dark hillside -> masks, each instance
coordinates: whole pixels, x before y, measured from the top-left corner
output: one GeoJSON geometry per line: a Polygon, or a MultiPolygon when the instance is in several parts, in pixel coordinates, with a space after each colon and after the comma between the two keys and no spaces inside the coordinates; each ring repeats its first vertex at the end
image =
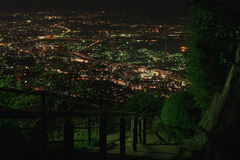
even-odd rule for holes
{"type": "Polygon", "coordinates": [[[240,47],[237,52],[236,61],[232,67],[228,77],[224,88],[222,92],[213,102],[211,107],[212,109],[203,117],[202,122],[202,126],[204,131],[207,138],[206,142],[202,148],[201,154],[195,157],[194,159],[198,159],[205,160],[223,160],[234,159],[239,156],[240,140],[240,126],[239,128],[240,120],[240,77],[240,47]]]}

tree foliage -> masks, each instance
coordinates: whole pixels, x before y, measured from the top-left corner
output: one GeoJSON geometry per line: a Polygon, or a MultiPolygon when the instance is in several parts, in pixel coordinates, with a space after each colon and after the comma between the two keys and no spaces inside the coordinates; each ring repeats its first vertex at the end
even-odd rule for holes
{"type": "MultiPolygon", "coordinates": [[[[12,98],[11,100],[12,94],[8,94],[5,92],[0,92],[0,107],[3,108],[9,108],[7,107],[11,106],[12,102],[12,98]]],[[[0,87],[2,88],[6,87],[10,87],[12,84],[12,77],[11,79],[10,75],[9,75],[5,77],[0,77],[0,87]]],[[[0,71],[0,75],[2,75],[2,72],[4,71],[0,71]]]]}
{"type": "Polygon", "coordinates": [[[172,95],[166,100],[162,109],[161,118],[163,123],[167,126],[174,130],[176,134],[178,139],[181,139],[186,138],[191,135],[197,126],[197,125],[199,121],[201,111],[199,108],[195,107],[195,100],[193,99],[193,95],[189,92],[177,92],[172,95]]]}
{"type": "Polygon", "coordinates": [[[139,91],[140,92],[135,92],[133,96],[128,100],[127,105],[129,106],[130,110],[130,111],[139,112],[143,112],[149,116],[149,117],[160,116],[161,110],[165,100],[165,97],[163,97],[159,94],[160,95],[152,95],[147,92],[139,91]]]}
{"type": "Polygon", "coordinates": [[[239,31],[240,27],[240,17],[235,15],[240,15],[240,11],[237,6],[240,3],[236,0],[228,0],[230,1],[220,0],[213,1],[205,0],[191,0],[194,7],[194,11],[192,14],[192,18],[191,22],[189,26],[190,33],[188,43],[190,51],[188,58],[187,71],[189,79],[192,84],[194,92],[194,97],[197,101],[202,107],[206,107],[211,100],[214,94],[222,88],[225,83],[225,81],[232,63],[234,63],[235,53],[240,43],[240,35],[239,31]]]}

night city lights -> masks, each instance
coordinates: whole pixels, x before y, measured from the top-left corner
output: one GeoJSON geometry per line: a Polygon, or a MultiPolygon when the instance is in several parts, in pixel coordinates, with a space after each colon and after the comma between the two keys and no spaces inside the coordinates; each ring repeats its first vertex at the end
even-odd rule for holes
{"type": "MultiPolygon", "coordinates": [[[[104,12],[87,13],[67,12],[63,15],[58,12],[43,12],[27,13],[23,12],[2,14],[2,19],[0,23],[1,28],[1,66],[3,76],[11,75],[15,83],[20,83],[35,90],[46,90],[76,97],[79,94],[74,94],[74,86],[79,80],[88,81],[92,84],[96,82],[106,83],[104,90],[94,87],[90,87],[88,92],[96,92],[96,95],[103,95],[102,92],[107,92],[113,96],[115,101],[122,99],[122,95],[128,95],[123,91],[134,90],[150,90],[154,93],[157,90],[161,90],[164,96],[170,96],[172,92],[182,90],[180,88],[188,83],[187,77],[180,73],[184,70],[185,64],[185,57],[187,54],[187,47],[181,47],[185,45],[186,35],[186,31],[184,25],[178,23],[183,23],[186,18],[181,17],[168,20],[164,20],[153,23],[149,22],[144,25],[141,18],[133,17],[138,20],[134,23],[124,22],[126,17],[124,15],[104,12]],[[56,85],[50,85],[50,83],[58,84],[58,79],[50,75],[56,73],[63,74],[63,80],[69,83],[69,87],[56,85]],[[41,72],[33,72],[36,68],[45,72],[48,76],[49,83],[48,87],[42,85],[41,72]],[[73,87],[73,91],[69,90],[73,87]],[[7,17],[11,20],[6,20],[7,17]]],[[[109,99],[107,95],[104,99],[109,99]]]]}

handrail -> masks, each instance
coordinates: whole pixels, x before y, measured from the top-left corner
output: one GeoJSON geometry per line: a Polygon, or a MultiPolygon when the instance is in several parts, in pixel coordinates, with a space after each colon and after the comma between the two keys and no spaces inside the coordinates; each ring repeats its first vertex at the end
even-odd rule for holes
{"type": "Polygon", "coordinates": [[[6,88],[0,87],[0,91],[13,92],[26,94],[35,95],[42,95],[40,94],[44,92],[42,91],[25,91],[13,88],[6,88]]]}
{"type": "Polygon", "coordinates": [[[83,98],[77,97],[75,97],[63,94],[49,93],[48,93],[45,91],[29,91],[21,90],[14,88],[6,88],[0,87],[0,91],[8,92],[12,92],[25,94],[30,95],[49,96],[59,98],[66,100],[71,101],[75,103],[81,103],[78,101],[72,99],[83,100],[88,100],[83,98]]]}
{"type": "MultiPolygon", "coordinates": [[[[62,99],[63,100],[64,100],[78,104],[82,104],[88,106],[90,101],[91,101],[91,99],[78,97],[70,96],[65,94],[49,93],[45,91],[29,91],[21,90],[14,88],[6,88],[0,87],[0,91],[8,92],[12,92],[25,94],[30,95],[38,95],[42,97],[43,99],[46,96],[48,96],[62,99]]],[[[99,107],[101,106],[91,103],[91,106],[95,107],[99,107]]],[[[107,101],[109,100],[105,100],[103,101],[107,101]]],[[[113,101],[108,101],[111,102],[113,101]]]]}
{"type": "MultiPolygon", "coordinates": [[[[138,117],[144,115],[144,113],[135,112],[113,111],[107,111],[103,110],[99,111],[49,111],[45,109],[46,96],[54,96],[62,99],[69,100],[69,96],[61,97],[56,94],[48,94],[44,91],[38,92],[24,91],[12,88],[0,88],[0,91],[12,92],[33,95],[37,95],[41,96],[41,110],[30,110],[12,109],[8,109],[0,108],[0,118],[13,118],[11,119],[18,118],[42,118],[41,130],[42,134],[42,143],[43,149],[46,149],[47,144],[47,140],[46,119],[56,117],[68,117],[66,118],[75,117],[88,117],[88,139],[90,145],[91,137],[91,133],[90,116],[100,116],[100,124],[99,128],[100,132],[99,133],[100,137],[99,142],[100,149],[99,150],[100,154],[100,158],[106,159],[106,147],[107,127],[107,123],[109,116],[122,116],[120,123],[120,149],[121,157],[125,157],[125,139],[126,119],[125,121],[126,116],[130,116],[134,117],[133,124],[133,128],[131,129],[133,137],[133,150],[136,151],[137,138],[138,134],[137,128],[138,122],[138,117]]],[[[69,151],[73,149],[74,125],[69,120],[64,126],[64,142],[65,148],[69,151]]],[[[143,135],[147,134],[146,133],[146,128],[147,127],[143,127],[143,135]]],[[[78,100],[83,100],[85,99],[78,98],[78,100]]],[[[144,126],[146,125],[144,118],[144,126]]],[[[74,96],[70,98],[75,98],[74,96]]],[[[146,136],[142,136],[145,137],[146,142],[146,136]]],[[[69,101],[76,102],[71,100],[69,101]]]]}
{"type": "Polygon", "coordinates": [[[144,114],[142,113],[133,112],[115,111],[51,111],[33,110],[27,110],[11,109],[13,110],[7,109],[0,109],[0,118],[42,118],[61,117],[75,117],[82,116],[80,117],[95,116],[104,115],[109,116],[107,115],[116,116],[140,116],[144,114]]]}

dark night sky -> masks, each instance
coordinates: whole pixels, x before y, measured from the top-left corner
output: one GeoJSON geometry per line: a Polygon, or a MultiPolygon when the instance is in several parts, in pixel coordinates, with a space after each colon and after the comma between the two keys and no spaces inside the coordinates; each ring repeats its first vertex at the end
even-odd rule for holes
{"type": "Polygon", "coordinates": [[[64,0],[66,1],[60,0],[0,0],[0,10],[6,11],[10,11],[17,10],[24,11],[57,10],[63,11],[65,10],[94,11],[102,10],[117,11],[125,11],[131,13],[150,16],[154,15],[163,17],[178,16],[183,16],[187,15],[189,7],[188,8],[187,1],[189,0],[160,0],[156,1],[150,0],[141,0],[137,1],[127,0],[74,0],[64,0]]]}

